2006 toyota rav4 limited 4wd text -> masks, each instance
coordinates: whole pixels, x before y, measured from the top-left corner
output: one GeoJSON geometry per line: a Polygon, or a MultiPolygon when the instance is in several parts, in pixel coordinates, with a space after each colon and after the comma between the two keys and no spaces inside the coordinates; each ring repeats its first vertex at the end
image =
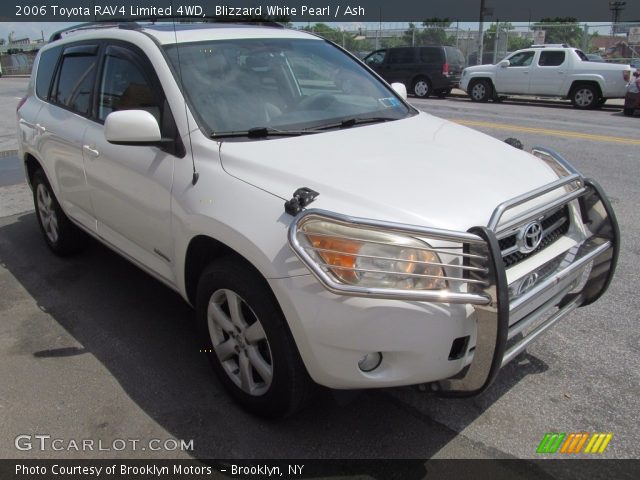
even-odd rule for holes
{"type": "Polygon", "coordinates": [[[264,416],[281,416],[299,408],[318,384],[340,390],[423,384],[446,396],[475,395],[488,387],[500,369],[543,332],[574,309],[592,303],[606,290],[615,268],[620,240],[614,214],[602,190],[554,152],[539,147],[530,154],[480,133],[414,109],[407,103],[404,85],[389,86],[361,62],[332,43],[307,33],[274,27],[224,24],[128,25],[64,32],[40,51],[27,94],[17,107],[19,148],[34,195],[37,218],[49,248],[61,256],[78,250],[86,233],[98,239],[182,295],[195,309],[202,345],[223,385],[242,406],[264,416]]]}

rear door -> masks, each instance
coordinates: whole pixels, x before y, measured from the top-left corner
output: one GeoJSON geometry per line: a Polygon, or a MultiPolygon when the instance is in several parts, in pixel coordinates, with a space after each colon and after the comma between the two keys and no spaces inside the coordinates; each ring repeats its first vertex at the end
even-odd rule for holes
{"type": "Polygon", "coordinates": [[[160,84],[150,63],[144,54],[135,47],[128,44],[117,43],[106,46],[97,83],[97,96],[94,122],[88,127],[83,143],[87,179],[98,224],[98,234],[108,242],[170,282],[174,282],[171,264],[173,257],[173,245],[171,231],[171,196],[172,176],[177,155],[155,146],[135,146],[115,145],[106,141],[104,133],[104,122],[108,114],[115,111],[134,109],[149,111],[158,121],[163,135],[175,137],[175,124],[160,84]]]}
{"type": "Polygon", "coordinates": [[[65,213],[91,230],[95,231],[96,225],[90,195],[86,181],[83,160],[82,144],[86,129],[91,123],[92,100],[97,68],[97,56],[100,44],[95,42],[64,45],[47,101],[38,114],[37,127],[39,133],[38,148],[48,176],[65,213]]]}
{"type": "Polygon", "coordinates": [[[414,70],[413,81],[420,77],[427,78],[431,83],[432,88],[436,90],[447,88],[449,83],[448,79],[444,74],[444,65],[446,62],[446,56],[443,47],[437,46],[418,47],[418,55],[419,63],[414,70]]]}
{"type": "Polygon", "coordinates": [[[567,80],[567,62],[568,64],[567,52],[563,50],[545,50],[540,52],[537,63],[537,67],[532,70],[531,76],[530,93],[544,95],[562,95],[564,85],[567,80]]]}

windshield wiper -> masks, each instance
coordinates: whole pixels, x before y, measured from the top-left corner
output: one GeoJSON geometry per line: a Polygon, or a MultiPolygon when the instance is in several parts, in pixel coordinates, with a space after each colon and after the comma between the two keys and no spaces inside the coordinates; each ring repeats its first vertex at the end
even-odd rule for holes
{"type": "Polygon", "coordinates": [[[214,139],[229,138],[236,138],[240,137],[253,138],[282,137],[297,136],[315,133],[313,131],[287,130],[280,130],[268,127],[256,127],[247,130],[235,131],[216,132],[212,133],[210,137],[214,139]]]}
{"type": "Polygon", "coordinates": [[[337,122],[310,128],[308,131],[315,131],[328,130],[337,128],[342,129],[351,127],[357,125],[373,123],[380,123],[388,121],[396,120],[396,118],[390,117],[383,117],[358,117],[350,118],[337,122]]]}

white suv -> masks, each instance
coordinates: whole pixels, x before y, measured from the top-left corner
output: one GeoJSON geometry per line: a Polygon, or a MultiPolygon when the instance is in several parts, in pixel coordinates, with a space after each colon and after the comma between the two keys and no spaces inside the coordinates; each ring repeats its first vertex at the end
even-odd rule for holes
{"type": "Polygon", "coordinates": [[[176,291],[195,308],[202,349],[230,394],[245,408],[265,416],[282,416],[299,408],[319,384],[339,390],[425,384],[445,395],[474,395],[487,388],[501,368],[544,331],[575,308],[593,302],[606,290],[615,269],[619,242],[614,214],[602,190],[553,152],[539,148],[531,154],[467,128],[418,111],[409,105],[402,85],[389,86],[362,63],[332,43],[307,33],[268,26],[216,24],[124,26],[66,32],[40,50],[27,94],[17,109],[19,149],[34,196],[37,218],[48,246],[59,256],[77,252],[88,233],[176,291]]]}

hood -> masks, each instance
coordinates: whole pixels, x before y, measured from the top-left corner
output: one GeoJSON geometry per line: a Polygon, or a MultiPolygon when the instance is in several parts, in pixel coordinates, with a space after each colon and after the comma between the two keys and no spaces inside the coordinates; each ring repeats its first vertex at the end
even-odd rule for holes
{"type": "Polygon", "coordinates": [[[532,155],[472,129],[427,114],[423,113],[406,119],[304,136],[240,142],[224,142],[221,147],[222,166],[229,174],[286,200],[290,199],[297,188],[307,187],[321,193],[309,208],[320,208],[348,215],[456,230],[466,230],[472,226],[486,225],[495,207],[502,202],[556,180],[557,176],[545,163],[532,155]]]}

